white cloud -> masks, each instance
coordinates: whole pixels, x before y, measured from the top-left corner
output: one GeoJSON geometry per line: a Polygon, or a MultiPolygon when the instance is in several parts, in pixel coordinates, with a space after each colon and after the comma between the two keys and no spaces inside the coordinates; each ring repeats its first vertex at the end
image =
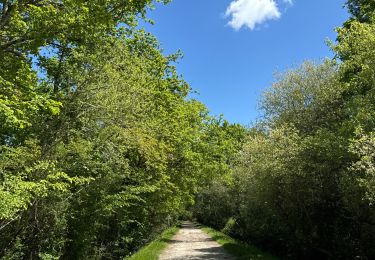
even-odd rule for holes
{"type": "MultiPolygon", "coordinates": [[[[281,13],[279,9],[278,5],[275,0],[233,0],[230,4],[226,11],[226,17],[230,17],[230,21],[227,24],[237,31],[243,27],[247,27],[252,30],[254,30],[256,26],[261,24],[269,20],[276,20],[281,17],[281,13]]],[[[289,5],[293,4],[293,0],[282,0],[282,3],[289,5]]]]}

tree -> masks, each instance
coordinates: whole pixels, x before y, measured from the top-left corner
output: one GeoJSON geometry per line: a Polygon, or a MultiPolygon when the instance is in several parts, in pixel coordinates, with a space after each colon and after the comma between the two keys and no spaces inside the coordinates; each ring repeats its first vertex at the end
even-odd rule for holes
{"type": "Polygon", "coordinates": [[[350,13],[354,16],[354,18],[360,21],[361,22],[368,22],[370,18],[370,16],[372,16],[375,9],[375,4],[373,1],[369,0],[348,0],[346,4],[350,13]]]}
{"type": "Polygon", "coordinates": [[[23,140],[24,128],[30,127],[35,119],[39,114],[56,115],[61,107],[59,91],[69,91],[74,82],[70,82],[68,77],[62,78],[64,65],[71,64],[78,61],[71,60],[73,52],[78,51],[83,47],[92,49],[110,36],[114,36],[132,30],[139,16],[145,18],[146,9],[152,6],[152,0],[132,1],[84,1],[68,0],[60,1],[54,0],[20,1],[2,0],[0,4],[0,55],[2,59],[0,65],[0,82],[3,91],[0,97],[0,116],[2,143],[7,142],[16,143],[23,140]]]}

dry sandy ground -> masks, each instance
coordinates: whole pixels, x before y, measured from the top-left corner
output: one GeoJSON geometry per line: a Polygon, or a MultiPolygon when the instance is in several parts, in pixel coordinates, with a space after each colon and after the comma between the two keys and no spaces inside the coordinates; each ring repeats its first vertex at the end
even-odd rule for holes
{"type": "Polygon", "coordinates": [[[205,233],[197,227],[191,222],[184,222],[181,229],[179,231],[172,239],[167,247],[161,254],[159,258],[161,260],[199,260],[203,259],[212,260],[234,260],[234,258],[228,255],[221,246],[205,233]]]}

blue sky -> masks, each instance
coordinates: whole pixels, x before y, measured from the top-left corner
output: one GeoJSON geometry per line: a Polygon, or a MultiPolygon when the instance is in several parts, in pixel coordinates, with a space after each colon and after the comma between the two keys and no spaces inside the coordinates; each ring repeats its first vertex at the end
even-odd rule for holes
{"type": "Polygon", "coordinates": [[[255,121],[260,115],[259,106],[262,91],[270,86],[274,80],[273,73],[297,66],[306,60],[319,61],[333,55],[325,43],[326,39],[334,40],[336,36],[334,28],[339,26],[348,18],[348,14],[343,7],[345,0],[231,0],[175,0],[166,6],[158,4],[155,10],[149,13],[149,17],[155,21],[155,25],[142,25],[159,39],[166,55],[180,50],[184,53],[184,57],[177,66],[179,72],[199,94],[194,97],[206,104],[212,114],[217,115],[223,114],[228,121],[248,125],[255,121]]]}

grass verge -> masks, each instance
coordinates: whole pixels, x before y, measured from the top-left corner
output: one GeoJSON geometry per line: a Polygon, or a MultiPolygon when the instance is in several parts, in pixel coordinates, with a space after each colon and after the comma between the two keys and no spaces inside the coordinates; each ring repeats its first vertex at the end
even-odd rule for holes
{"type": "Polygon", "coordinates": [[[202,225],[202,230],[210,236],[216,241],[223,246],[224,249],[230,254],[234,256],[239,260],[251,260],[255,259],[270,260],[274,260],[278,259],[278,258],[269,253],[264,252],[254,246],[246,244],[240,241],[230,237],[223,233],[208,227],[202,225]]]}
{"type": "Polygon", "coordinates": [[[153,241],[149,244],[142,248],[137,252],[133,255],[125,259],[132,260],[158,260],[159,256],[161,252],[168,244],[168,243],[172,237],[176,234],[179,229],[179,227],[172,227],[172,228],[165,230],[157,239],[153,241]]]}

